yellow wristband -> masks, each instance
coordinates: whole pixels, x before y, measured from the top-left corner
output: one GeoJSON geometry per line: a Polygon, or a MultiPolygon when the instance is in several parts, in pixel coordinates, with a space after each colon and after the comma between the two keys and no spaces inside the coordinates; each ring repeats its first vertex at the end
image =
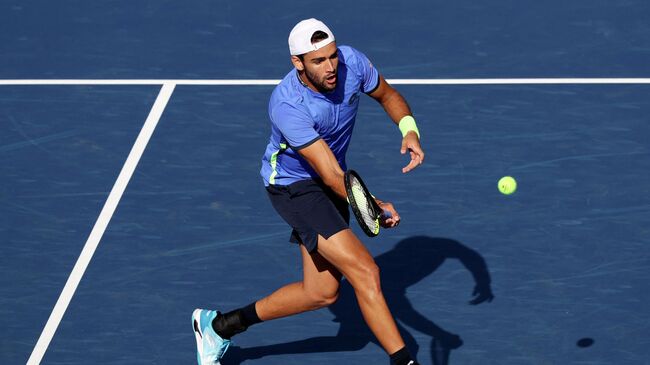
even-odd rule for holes
{"type": "Polygon", "coordinates": [[[416,124],[415,120],[412,116],[408,115],[402,118],[399,123],[399,128],[404,138],[409,131],[414,131],[417,135],[419,140],[420,134],[416,124]]]}

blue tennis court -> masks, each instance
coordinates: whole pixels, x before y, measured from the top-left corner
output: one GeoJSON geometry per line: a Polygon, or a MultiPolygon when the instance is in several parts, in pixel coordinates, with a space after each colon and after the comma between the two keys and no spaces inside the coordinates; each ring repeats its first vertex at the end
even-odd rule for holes
{"type": "MultiPolygon", "coordinates": [[[[197,360],[190,318],[193,308],[235,309],[303,277],[299,248],[287,242],[290,230],[271,207],[258,171],[270,131],[267,106],[273,83],[223,84],[209,80],[278,80],[290,70],[286,37],[297,20],[314,16],[328,22],[340,42],[363,50],[384,76],[405,96],[417,117],[427,158],[421,167],[406,175],[400,172],[408,160],[399,153],[400,134],[377,103],[363,96],[347,164],[361,173],[374,192],[394,203],[404,222],[370,240],[352,223],[380,266],[385,295],[408,346],[422,364],[650,364],[650,296],[647,283],[650,260],[650,80],[650,4],[636,0],[614,3],[606,1],[503,1],[498,3],[418,1],[406,4],[362,1],[349,4],[218,2],[127,2],[122,0],[100,3],[71,1],[60,3],[6,1],[0,15],[0,200],[0,364],[24,364],[39,349],[43,364],[191,364],[197,360]],[[93,239],[98,244],[66,306],[48,344],[36,346],[79,258],[93,239]],[[460,79],[605,78],[639,82],[541,84],[537,83],[453,84],[460,79]],[[520,188],[511,196],[500,195],[496,182],[505,174],[516,178],[520,188]],[[470,305],[475,289],[479,299],[494,294],[494,300],[470,305]],[[416,84],[421,79],[449,79],[450,83],[416,84]],[[106,208],[116,196],[114,211],[106,208]],[[123,181],[123,194],[114,192],[123,181]]],[[[362,319],[351,287],[344,281],[338,303],[328,308],[258,325],[236,337],[222,364],[361,364],[389,362],[362,319]]]]}

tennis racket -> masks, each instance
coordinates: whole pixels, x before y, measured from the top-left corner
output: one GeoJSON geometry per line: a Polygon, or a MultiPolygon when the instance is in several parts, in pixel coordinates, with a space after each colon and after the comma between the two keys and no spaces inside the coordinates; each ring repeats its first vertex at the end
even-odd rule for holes
{"type": "Polygon", "coordinates": [[[376,237],[379,233],[380,225],[379,220],[383,211],[379,206],[358,174],[353,170],[347,170],[344,175],[344,181],[349,203],[360,227],[370,237],[376,237]]]}

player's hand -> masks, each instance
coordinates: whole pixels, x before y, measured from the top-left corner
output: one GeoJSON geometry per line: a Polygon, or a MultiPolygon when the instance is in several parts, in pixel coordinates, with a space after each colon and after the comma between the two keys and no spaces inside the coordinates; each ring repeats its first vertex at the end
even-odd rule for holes
{"type": "Polygon", "coordinates": [[[379,219],[380,221],[380,225],[384,228],[392,228],[398,226],[400,222],[400,218],[399,215],[392,204],[388,202],[382,202],[378,204],[383,211],[379,219]]]}
{"type": "Polygon", "coordinates": [[[403,173],[407,173],[423,163],[424,159],[424,152],[421,147],[419,139],[417,135],[414,131],[410,131],[404,137],[402,141],[401,154],[406,154],[407,150],[410,154],[411,160],[408,165],[403,168],[402,171],[403,173]]]}

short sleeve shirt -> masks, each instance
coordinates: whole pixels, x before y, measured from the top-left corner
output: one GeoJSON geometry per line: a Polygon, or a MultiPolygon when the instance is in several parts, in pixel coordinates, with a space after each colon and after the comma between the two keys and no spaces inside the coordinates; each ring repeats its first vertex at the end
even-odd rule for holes
{"type": "Polygon", "coordinates": [[[265,185],[288,185],[294,182],[318,177],[318,175],[304,159],[299,155],[298,151],[321,139],[327,144],[334,154],[342,169],[346,169],[345,156],[351,137],[359,104],[360,93],[372,93],[379,85],[379,74],[364,54],[350,46],[338,46],[337,87],[329,93],[314,92],[301,82],[296,69],[289,72],[271,94],[268,110],[271,126],[271,135],[262,162],[261,174],[265,185]]]}

